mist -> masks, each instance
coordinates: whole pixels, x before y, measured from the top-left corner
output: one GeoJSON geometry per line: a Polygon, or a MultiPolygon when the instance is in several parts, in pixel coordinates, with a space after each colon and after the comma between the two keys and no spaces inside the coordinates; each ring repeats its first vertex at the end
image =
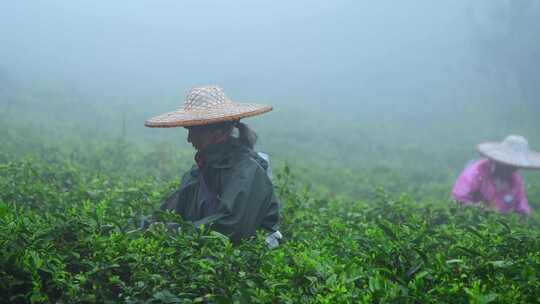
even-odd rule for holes
{"type": "MultiPolygon", "coordinates": [[[[181,88],[202,83],[219,83],[233,93],[249,95],[258,93],[260,99],[284,100],[332,100],[346,96],[350,99],[371,97],[377,94],[397,94],[445,84],[449,89],[477,76],[481,57],[474,42],[479,35],[490,36],[494,30],[481,28],[487,20],[504,29],[504,19],[497,24],[490,18],[498,3],[485,2],[471,5],[469,1],[450,1],[435,3],[424,1],[396,4],[389,0],[375,4],[365,2],[337,1],[332,3],[304,1],[292,3],[268,1],[186,1],[137,2],[121,1],[113,3],[56,1],[22,2],[2,4],[2,67],[17,78],[67,83],[85,93],[99,91],[106,96],[123,96],[147,94],[154,97],[156,92],[184,94],[181,88]]],[[[503,12],[507,7],[498,4],[503,12]]]]}
{"type": "Polygon", "coordinates": [[[268,1],[187,1],[136,2],[124,1],[109,3],[58,1],[2,3],[2,68],[18,79],[61,83],[87,94],[132,98],[136,96],[183,95],[186,88],[197,84],[218,83],[239,98],[246,96],[276,103],[287,101],[348,104],[375,102],[366,100],[375,97],[409,103],[412,95],[434,95],[428,90],[453,89],[478,76],[479,55],[475,44],[475,19],[488,18],[490,2],[472,5],[467,1],[449,1],[443,2],[419,1],[397,4],[391,1],[383,1],[377,4],[365,2],[337,1],[332,3],[305,1],[292,3],[268,1]]]}

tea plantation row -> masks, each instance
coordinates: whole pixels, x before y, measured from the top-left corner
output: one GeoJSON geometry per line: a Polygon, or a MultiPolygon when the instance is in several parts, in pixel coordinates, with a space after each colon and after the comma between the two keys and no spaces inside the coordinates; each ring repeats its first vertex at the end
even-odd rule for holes
{"type": "Polygon", "coordinates": [[[538,217],[503,216],[471,208],[461,209],[448,202],[420,204],[405,196],[391,197],[382,190],[371,201],[326,200],[295,184],[287,169],[276,175],[275,184],[283,205],[282,211],[284,242],[277,249],[267,250],[262,234],[235,246],[218,233],[198,230],[183,222],[178,232],[167,232],[158,225],[144,232],[136,229],[138,218],[147,214],[164,221],[182,221],[173,214],[155,212],[160,200],[177,184],[160,182],[152,178],[117,178],[65,162],[50,162],[38,159],[0,163],[0,301],[7,303],[234,303],[476,303],[531,303],[540,300],[540,237],[538,217]]]}

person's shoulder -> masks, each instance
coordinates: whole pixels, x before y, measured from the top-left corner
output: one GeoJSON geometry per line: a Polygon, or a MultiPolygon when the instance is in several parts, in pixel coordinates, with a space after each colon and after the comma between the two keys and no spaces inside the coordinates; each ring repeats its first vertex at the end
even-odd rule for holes
{"type": "Polygon", "coordinates": [[[472,171],[474,171],[478,173],[488,173],[491,169],[491,162],[487,159],[478,159],[476,160],[472,160],[466,165],[465,170],[472,171]]]}
{"type": "Polygon", "coordinates": [[[253,157],[253,153],[250,152],[252,151],[243,151],[245,152],[236,154],[234,158],[232,163],[234,167],[241,168],[251,168],[256,169],[254,168],[260,167],[259,162],[253,157]]]}
{"type": "Polygon", "coordinates": [[[467,167],[471,166],[474,167],[485,167],[489,166],[490,161],[487,159],[481,158],[483,159],[474,159],[468,162],[467,167]]]}
{"type": "Polygon", "coordinates": [[[268,165],[267,161],[260,157],[257,153],[250,149],[243,152],[245,153],[240,153],[235,156],[235,159],[232,163],[232,169],[235,171],[239,171],[252,177],[253,178],[267,176],[267,169],[268,165]]]}
{"type": "Polygon", "coordinates": [[[514,185],[521,186],[523,183],[523,179],[520,173],[516,171],[512,173],[512,177],[514,184],[514,185]]]}
{"type": "Polygon", "coordinates": [[[199,168],[195,165],[193,165],[191,169],[185,172],[182,176],[181,183],[181,187],[193,180],[197,179],[198,175],[200,172],[199,168]]]}

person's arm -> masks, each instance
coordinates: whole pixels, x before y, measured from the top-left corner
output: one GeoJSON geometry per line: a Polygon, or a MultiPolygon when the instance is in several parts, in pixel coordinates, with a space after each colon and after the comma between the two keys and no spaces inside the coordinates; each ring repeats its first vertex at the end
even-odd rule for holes
{"type": "Polygon", "coordinates": [[[516,197],[517,201],[517,204],[515,208],[515,211],[520,214],[526,215],[530,215],[531,211],[530,207],[529,206],[527,197],[524,184],[522,178],[521,180],[521,176],[518,180],[518,184],[517,185],[518,189],[516,197]]]}
{"type": "Polygon", "coordinates": [[[474,199],[474,194],[479,191],[481,179],[478,163],[474,163],[466,167],[457,179],[451,193],[452,197],[458,202],[462,204],[466,204],[472,202],[474,199]]]}
{"type": "Polygon", "coordinates": [[[171,210],[177,212],[178,212],[181,207],[180,200],[180,190],[176,190],[168,196],[163,202],[160,207],[160,209],[164,211],[167,210],[171,210]]]}
{"type": "Polygon", "coordinates": [[[186,172],[182,178],[181,184],[179,188],[169,195],[161,204],[160,209],[164,211],[169,210],[174,211],[179,214],[183,217],[185,216],[185,205],[186,201],[189,201],[190,194],[186,193],[196,181],[192,174],[193,170],[186,172]]]}
{"type": "MultiPolygon", "coordinates": [[[[187,172],[182,178],[182,182],[180,188],[174,191],[167,196],[162,202],[160,206],[160,210],[165,211],[169,210],[174,212],[184,217],[185,213],[186,190],[194,181],[191,177],[191,173],[187,172]]],[[[168,230],[172,230],[177,229],[180,225],[177,223],[172,223],[172,222],[164,224],[163,222],[156,221],[150,216],[145,216],[140,219],[139,229],[143,230],[147,230],[151,225],[161,224],[165,226],[168,230]]]]}
{"type": "MultiPolygon", "coordinates": [[[[167,210],[171,210],[175,211],[180,206],[179,204],[180,190],[176,190],[168,195],[166,199],[161,203],[160,209],[164,211],[167,210]]],[[[148,215],[149,216],[141,216],[138,220],[138,229],[144,231],[150,228],[150,226],[158,224],[164,224],[161,222],[157,221],[148,215]]],[[[176,225],[170,227],[176,228],[180,225],[174,223],[170,223],[176,225]]]]}
{"type": "Polygon", "coordinates": [[[269,232],[273,232],[278,231],[280,223],[280,210],[281,206],[279,201],[276,196],[272,185],[272,190],[269,195],[269,199],[270,203],[265,213],[261,226],[263,228],[269,232]]]}
{"type": "Polygon", "coordinates": [[[235,242],[246,236],[254,235],[256,230],[261,223],[260,213],[269,207],[272,188],[271,183],[263,170],[254,164],[244,163],[238,168],[233,169],[234,171],[223,186],[222,192],[219,198],[219,205],[217,213],[194,222],[194,226],[206,226],[211,225],[213,229],[221,233],[230,237],[235,242]]]}

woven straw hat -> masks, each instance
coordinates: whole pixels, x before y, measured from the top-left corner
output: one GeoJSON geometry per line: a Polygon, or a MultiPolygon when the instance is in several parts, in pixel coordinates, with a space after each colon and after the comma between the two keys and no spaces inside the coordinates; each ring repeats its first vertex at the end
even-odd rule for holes
{"type": "Polygon", "coordinates": [[[526,169],[540,169],[540,154],[530,149],[527,141],[524,137],[516,135],[510,135],[501,142],[488,142],[479,144],[477,147],[479,153],[488,158],[496,161],[505,164],[526,169]]]}
{"type": "Polygon", "coordinates": [[[184,103],[183,107],[177,110],[159,115],[146,120],[145,126],[150,127],[158,127],[162,128],[192,126],[213,124],[228,121],[234,121],[246,117],[262,114],[272,110],[271,106],[265,105],[242,103],[238,103],[234,102],[228,98],[220,87],[216,86],[204,86],[192,88],[189,92],[184,103]]]}

